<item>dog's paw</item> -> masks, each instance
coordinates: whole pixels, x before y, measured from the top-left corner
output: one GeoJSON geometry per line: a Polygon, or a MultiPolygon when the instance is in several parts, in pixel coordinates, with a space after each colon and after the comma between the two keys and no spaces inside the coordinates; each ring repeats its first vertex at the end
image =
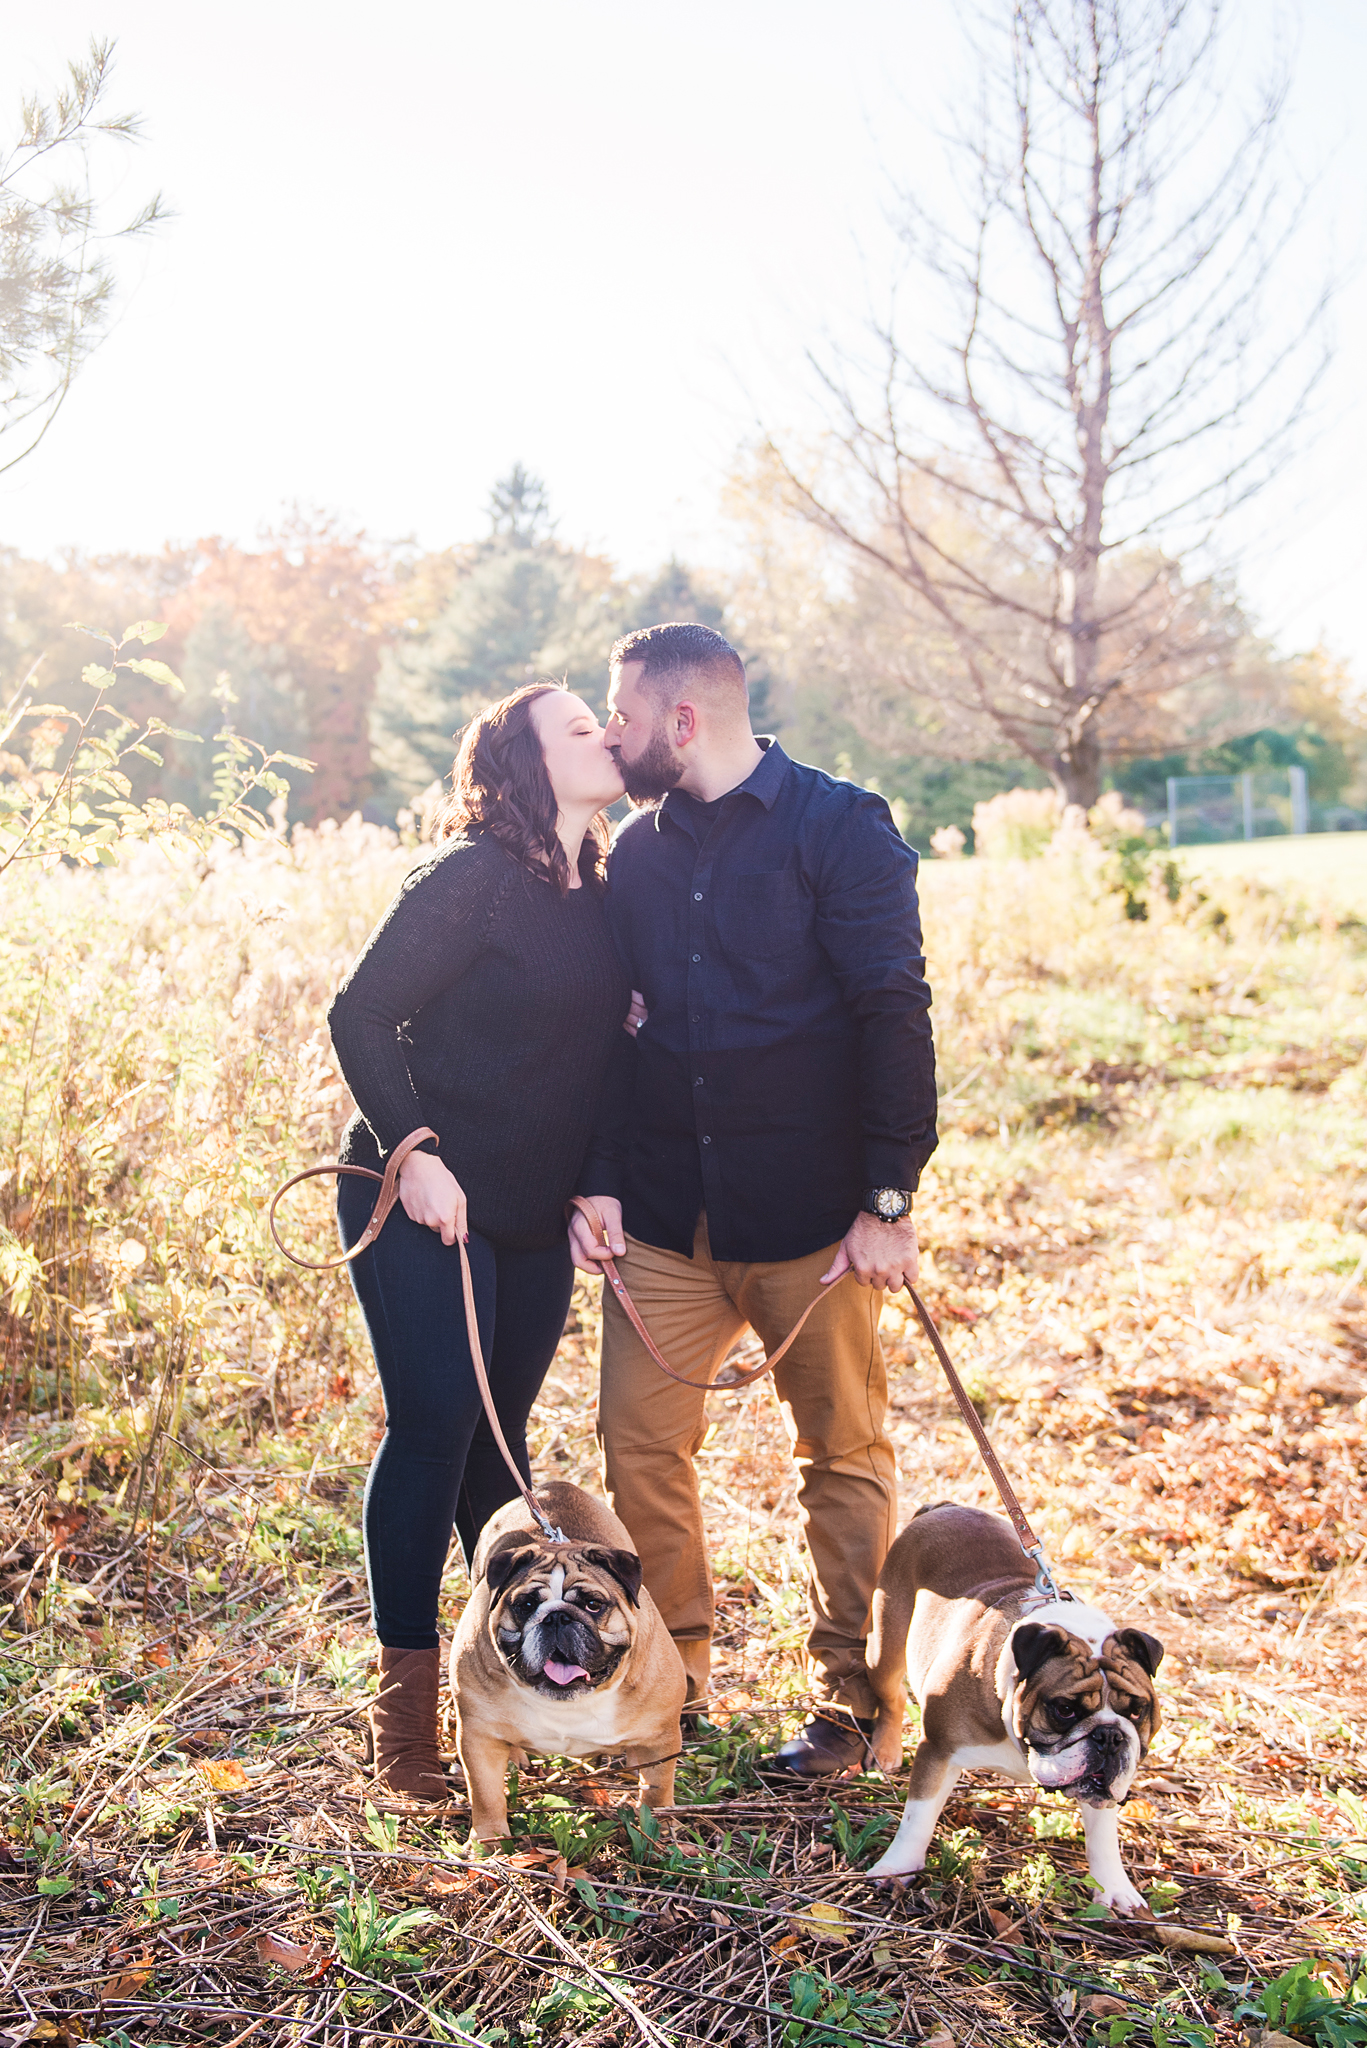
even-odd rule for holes
{"type": "Polygon", "coordinates": [[[869,1880],[876,1882],[888,1882],[893,1889],[902,1889],[908,1879],[925,1869],[925,1857],[913,1858],[897,1855],[894,1844],[866,1874],[869,1880]]]}
{"type": "Polygon", "coordinates": [[[1110,1884],[1099,1886],[1095,1900],[1117,1917],[1154,1919],[1152,1911],[1142,1896],[1128,1880],[1123,1877],[1110,1884]]]}

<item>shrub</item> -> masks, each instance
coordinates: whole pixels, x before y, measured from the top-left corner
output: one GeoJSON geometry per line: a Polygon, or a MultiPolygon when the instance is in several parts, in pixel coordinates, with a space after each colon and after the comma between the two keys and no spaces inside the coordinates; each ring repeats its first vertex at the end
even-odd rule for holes
{"type": "Polygon", "coordinates": [[[1033,859],[1044,853],[1058,828],[1064,812],[1060,799],[1055,791],[1017,788],[974,806],[973,827],[976,852],[990,859],[1033,859]]]}

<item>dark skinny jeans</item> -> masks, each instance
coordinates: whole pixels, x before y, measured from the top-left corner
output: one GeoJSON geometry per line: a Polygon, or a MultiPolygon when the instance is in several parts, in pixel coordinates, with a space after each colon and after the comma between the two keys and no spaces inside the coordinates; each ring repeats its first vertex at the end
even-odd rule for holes
{"type": "MultiPolygon", "coordinates": [[[[436,1648],[439,1590],[454,1523],[468,1567],[484,1522],[518,1492],[484,1416],[467,1339],[458,1248],[444,1246],[438,1233],[412,1222],[397,1203],[375,1244],[349,1267],[371,1341],[384,1396],[386,1431],[369,1473],[364,1504],[365,1553],[375,1632],[382,1647],[406,1650],[436,1648]]],[[[566,1239],[547,1250],[511,1252],[470,1231],[469,1247],[480,1335],[499,1421],[525,1480],[530,1477],[525,1438],[526,1422],[565,1327],[574,1273],[566,1239]]],[[[374,1184],[350,1177],[340,1180],[337,1212],[343,1244],[356,1242],[374,1206],[374,1184]]]]}

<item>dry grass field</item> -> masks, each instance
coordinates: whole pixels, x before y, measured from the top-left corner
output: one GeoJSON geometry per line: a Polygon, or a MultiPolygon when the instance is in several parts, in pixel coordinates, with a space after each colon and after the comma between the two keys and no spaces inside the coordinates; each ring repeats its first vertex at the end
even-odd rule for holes
{"type": "MultiPolygon", "coordinates": [[[[902,1802],[897,1781],[779,1790],[755,1769],[759,1750],[801,1715],[803,1594],[786,1439],[768,1386],[718,1396],[702,1466],[721,1597],[714,1736],[687,1755],[672,1835],[643,1832],[619,1773],[545,1761],[520,1777],[508,1855],[467,1862],[463,1813],[392,1816],[369,1802],[360,1744],[370,1653],[359,1561],[358,1499],[380,1412],[347,1282],[291,1270],[266,1250],[261,1198],[286,1172],[332,1155],[346,1105],[321,1020],[330,991],[414,852],[357,823],[170,866],[149,852],[104,875],[37,874],[9,892],[0,940],[0,1280],[6,1430],[0,1467],[0,1983],[9,2041],[361,2046],[401,2038],[449,2042],[1040,2043],[1367,2042],[1367,1694],[1361,1647],[1367,1600],[1367,908],[1290,879],[1194,868],[1175,902],[1156,884],[1133,919],[1100,851],[935,866],[924,878],[945,1116],[920,1206],[929,1302],[1027,1507],[1070,1585],[1162,1638],[1164,1726],[1121,1824],[1126,1856],[1157,1917],[1123,1924],[1094,1916],[1073,1808],[979,1776],[950,1804],[925,1879],[893,1897],[864,1880],[902,1802]]],[[[915,1328],[893,1302],[884,1310],[905,1510],[934,1497],[993,1504],[963,1428],[915,1328]]],[[[593,1484],[594,1301],[582,1292],[534,1424],[535,1467],[593,1484]]],[[[325,1243],[329,1197],[303,1194],[294,1228],[325,1243]]],[[[446,1592],[454,1616],[465,1588],[454,1559],[446,1592]]]]}
{"type": "Polygon", "coordinates": [[[1365,914],[1367,910],[1367,834],[1343,832],[1256,839],[1180,849],[1183,866],[1196,877],[1240,876],[1255,879],[1278,891],[1291,890],[1314,906],[1324,901],[1365,914]]]}

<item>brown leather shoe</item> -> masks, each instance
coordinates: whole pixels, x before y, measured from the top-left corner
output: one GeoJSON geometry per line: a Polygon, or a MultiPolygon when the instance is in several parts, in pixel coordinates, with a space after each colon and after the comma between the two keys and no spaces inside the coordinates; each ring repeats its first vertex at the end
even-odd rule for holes
{"type": "Polygon", "coordinates": [[[374,1748],[374,1775],[378,1784],[393,1794],[434,1803],[447,1803],[451,1795],[437,1746],[437,1707],[441,1668],[441,1649],[410,1651],[381,1647],[379,1655],[380,1692],[369,1712],[374,1748]]]}
{"type": "Polygon", "coordinates": [[[831,1776],[864,1768],[869,1761],[868,1742],[873,1732],[875,1721],[832,1710],[816,1713],[799,1734],[785,1743],[770,1757],[761,1760],[760,1768],[791,1773],[803,1779],[831,1776]]]}

